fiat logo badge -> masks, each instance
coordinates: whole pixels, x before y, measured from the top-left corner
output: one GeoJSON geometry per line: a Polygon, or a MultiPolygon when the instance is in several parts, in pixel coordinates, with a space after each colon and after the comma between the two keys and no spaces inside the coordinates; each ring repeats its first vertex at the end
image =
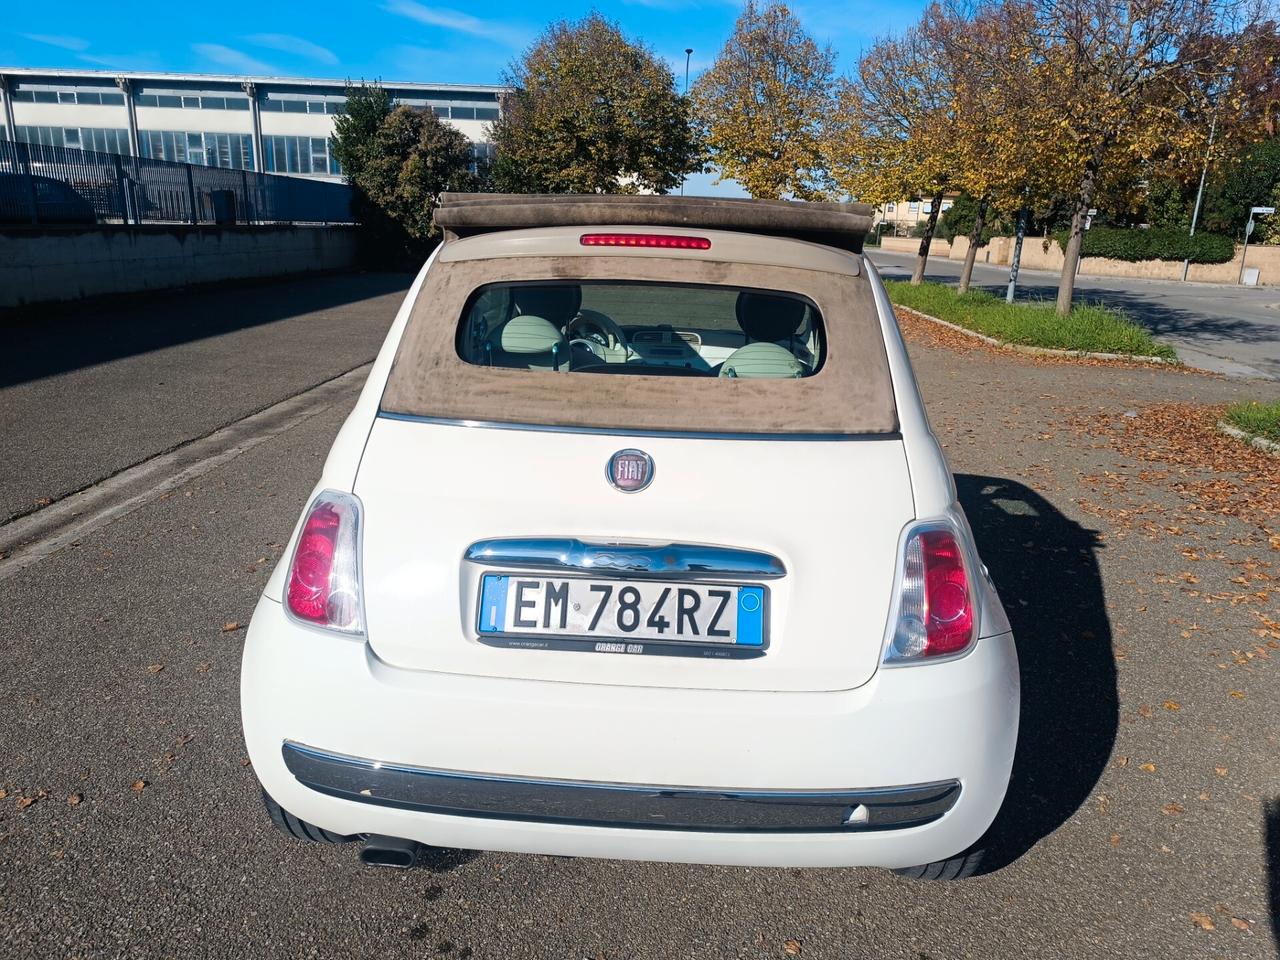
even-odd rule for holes
{"type": "Polygon", "coordinates": [[[637,449],[624,449],[613,454],[608,463],[606,474],[609,483],[616,489],[625,493],[634,493],[643,490],[651,483],[654,473],[653,459],[646,453],[637,449]]]}

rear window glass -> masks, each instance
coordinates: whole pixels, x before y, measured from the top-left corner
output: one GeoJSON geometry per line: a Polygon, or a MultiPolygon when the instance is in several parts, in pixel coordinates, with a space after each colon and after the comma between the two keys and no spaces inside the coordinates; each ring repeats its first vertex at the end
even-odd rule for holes
{"type": "Polygon", "coordinates": [[[729,286],[625,281],[585,281],[580,283],[546,282],[499,283],[482,286],[469,299],[457,332],[458,357],[472,365],[564,373],[581,373],[747,379],[801,379],[812,375],[821,367],[825,353],[824,332],[820,312],[810,299],[786,292],[729,286]]]}

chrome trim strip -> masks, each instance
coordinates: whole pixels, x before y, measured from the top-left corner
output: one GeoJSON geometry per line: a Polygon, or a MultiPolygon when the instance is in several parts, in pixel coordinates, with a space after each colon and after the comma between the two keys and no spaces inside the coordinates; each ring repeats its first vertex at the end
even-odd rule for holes
{"type": "Polygon", "coordinates": [[[777,579],[787,575],[782,560],[764,552],[708,545],[688,544],[588,543],[573,538],[498,538],[479,541],[468,547],[464,555],[467,561],[491,566],[584,573],[600,575],[635,574],[658,578],[732,577],[736,578],[777,579]]]}
{"type": "Polygon", "coordinates": [[[918,826],[938,819],[953,807],[962,790],[958,780],[887,788],[797,791],[771,790],[732,790],[522,778],[417,767],[332,753],[286,740],[281,749],[286,766],[302,785],[330,796],[361,803],[456,816],[629,828],[746,832],[869,832],[918,826]]]}
{"type": "Polygon", "coordinates": [[[450,426],[524,431],[628,437],[649,437],[683,439],[697,439],[830,442],[835,441],[894,441],[903,439],[900,432],[855,434],[829,433],[750,433],[583,427],[534,424],[510,422],[458,419],[396,413],[380,409],[377,416],[382,419],[450,426]]]}

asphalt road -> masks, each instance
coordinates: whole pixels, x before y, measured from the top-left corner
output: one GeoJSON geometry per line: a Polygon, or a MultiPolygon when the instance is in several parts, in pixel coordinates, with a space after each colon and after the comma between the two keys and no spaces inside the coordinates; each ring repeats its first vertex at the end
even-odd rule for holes
{"type": "MultiPolygon", "coordinates": [[[[1077,281],[1077,295],[1081,300],[1101,302],[1120,309],[1176,348],[1185,363],[1234,376],[1265,376],[1280,380],[1280,289],[1089,276],[1081,275],[1077,281]]],[[[1018,298],[1054,301],[1057,295],[1058,273],[1022,270],[1019,277],[1018,298]]],[[[915,255],[873,250],[868,254],[885,277],[908,278],[914,266],[915,255]]],[[[1009,267],[975,264],[974,284],[1003,296],[1007,285],[1009,267]]],[[[963,263],[931,256],[926,271],[927,279],[955,283],[963,263]]]]}
{"type": "MultiPolygon", "coordinates": [[[[359,384],[343,380],[308,416],[0,581],[0,957],[317,957],[574,958],[725,957],[910,958],[1275,957],[1280,896],[1280,717],[1275,709],[1277,674],[1260,616],[1276,616],[1277,553],[1253,520],[1207,511],[1187,490],[1210,475],[1140,460],[1085,422],[1171,400],[1206,402],[1276,394],[1276,386],[1170,372],[1040,363],[982,350],[964,351],[913,340],[912,357],[982,550],[1017,630],[1023,677],[1023,724],[1014,779],[995,837],[998,871],[954,886],[911,882],[877,870],[757,870],[440,851],[426,868],[402,874],[359,867],[354,849],[305,846],[274,832],[263,813],[238,728],[238,669],[244,626],[359,384]]],[[[353,278],[307,283],[306,322],[287,311],[266,322],[234,326],[146,371],[148,377],[204,385],[182,398],[97,420],[77,475],[89,479],[129,460],[116,447],[155,453],[248,409],[273,403],[374,352],[405,278],[353,278]],[[350,344],[347,360],[320,368],[330,337],[350,344]],[[195,373],[226,370],[225,383],[195,373]],[[256,380],[237,387],[237,368],[256,380]]],[[[59,435],[44,421],[8,417],[4,433],[26,450],[75,440],[78,383],[92,375],[108,399],[114,383],[145,400],[137,352],[42,373],[59,435]]],[[[294,286],[223,291],[224,315],[250,317],[257,303],[299,297],[294,286]]],[[[33,380],[0,389],[4,411],[33,380]]],[[[140,307],[140,322],[163,327],[163,319],[140,307]]]]}

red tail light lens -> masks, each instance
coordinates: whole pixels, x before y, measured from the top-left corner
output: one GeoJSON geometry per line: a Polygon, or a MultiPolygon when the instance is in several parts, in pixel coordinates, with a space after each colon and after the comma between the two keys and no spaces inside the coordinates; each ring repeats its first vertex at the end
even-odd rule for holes
{"type": "Polygon", "coordinates": [[[359,501],[352,495],[324,490],[314,501],[307,512],[289,570],[285,599],[287,608],[294,617],[307,623],[353,634],[363,633],[363,608],[359,569],[359,501]]]}
{"type": "Polygon", "coordinates": [[[678,235],[623,233],[581,234],[580,244],[584,246],[599,246],[622,247],[677,249],[707,250],[711,248],[711,240],[702,237],[678,235]]]}
{"type": "Polygon", "coordinates": [[[886,655],[886,662],[901,662],[959,653],[969,646],[974,637],[976,621],[973,590],[966,569],[963,550],[955,533],[950,527],[930,526],[915,530],[907,538],[903,563],[898,612],[894,633],[886,655]]]}

